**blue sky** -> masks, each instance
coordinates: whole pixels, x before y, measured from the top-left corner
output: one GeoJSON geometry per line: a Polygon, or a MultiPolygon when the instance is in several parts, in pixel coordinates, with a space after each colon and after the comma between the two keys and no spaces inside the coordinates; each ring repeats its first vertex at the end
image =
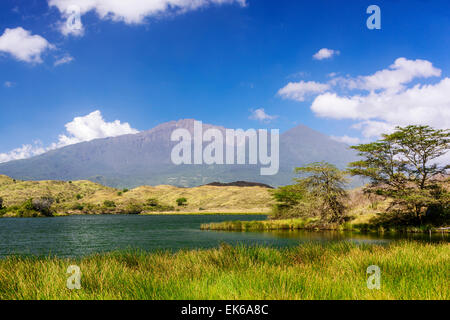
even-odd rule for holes
{"type": "Polygon", "coordinates": [[[102,6],[103,0],[1,0],[0,5],[0,161],[29,156],[62,145],[135,130],[147,130],[162,122],[190,118],[231,128],[279,128],[282,132],[300,123],[347,142],[368,141],[396,125],[423,123],[444,128],[450,127],[450,54],[450,4],[449,0],[345,1],[317,0],[313,1],[269,0],[202,0],[197,8],[192,7],[193,0],[179,0],[180,7],[166,7],[174,0],[147,0],[151,4],[130,9],[122,6],[102,6]],[[68,3],[91,3],[81,9],[82,34],[63,32],[67,18],[64,10],[68,3]],[[366,25],[368,6],[373,4],[381,7],[381,30],[369,30],[366,25]],[[25,145],[31,148],[10,153],[25,145]],[[323,48],[322,54],[314,56],[323,48]]]}

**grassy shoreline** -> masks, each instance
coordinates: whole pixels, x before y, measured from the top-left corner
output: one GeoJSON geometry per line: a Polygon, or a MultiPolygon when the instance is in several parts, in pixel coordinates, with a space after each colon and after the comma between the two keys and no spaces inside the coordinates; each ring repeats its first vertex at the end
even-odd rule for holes
{"type": "Polygon", "coordinates": [[[331,243],[324,245],[310,243],[297,247],[281,249],[224,245],[217,249],[182,251],[175,253],[116,252],[104,255],[97,255],[78,259],[9,257],[0,260],[0,299],[195,299],[352,299],[450,299],[450,282],[448,275],[450,264],[450,249],[448,243],[431,244],[401,241],[385,246],[352,244],[347,242],[331,243]],[[67,267],[74,264],[82,268],[81,290],[67,290],[67,267]],[[377,265],[381,268],[382,290],[368,290],[366,268],[371,265],[377,265]]]}
{"type": "MultiPolygon", "coordinates": [[[[133,216],[155,216],[162,215],[160,216],[169,215],[180,215],[178,216],[186,215],[190,215],[207,216],[212,215],[245,216],[267,216],[270,214],[266,212],[220,212],[205,212],[201,211],[195,212],[171,211],[166,212],[144,212],[133,216]]],[[[73,216],[86,216],[115,215],[133,215],[133,214],[123,213],[107,213],[103,214],[81,213],[74,213],[76,214],[68,213],[58,213],[50,217],[41,216],[33,217],[4,216],[0,216],[0,218],[8,219],[40,218],[53,218],[73,216]]]]}
{"type": "Polygon", "coordinates": [[[201,224],[201,230],[230,231],[262,231],[285,230],[300,230],[323,231],[341,231],[364,232],[375,232],[379,233],[390,232],[415,233],[450,233],[450,229],[441,230],[438,228],[431,228],[427,226],[421,227],[400,226],[392,227],[384,227],[378,226],[368,223],[345,223],[341,225],[318,225],[316,219],[293,218],[293,219],[270,220],[258,221],[229,221],[218,223],[201,224]]]}

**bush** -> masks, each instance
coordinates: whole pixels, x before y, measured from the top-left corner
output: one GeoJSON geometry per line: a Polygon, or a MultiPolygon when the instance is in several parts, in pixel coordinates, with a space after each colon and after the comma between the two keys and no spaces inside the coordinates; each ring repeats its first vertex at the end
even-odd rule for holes
{"type": "Polygon", "coordinates": [[[32,210],[34,210],[40,213],[45,216],[53,216],[53,214],[51,208],[52,204],[54,203],[54,199],[51,197],[41,197],[43,198],[35,199],[31,200],[32,210]]]}
{"type": "Polygon", "coordinates": [[[103,202],[103,206],[107,208],[115,208],[116,206],[115,202],[110,200],[106,200],[103,202]]]}
{"type": "Polygon", "coordinates": [[[124,210],[124,213],[127,214],[140,214],[143,210],[143,206],[139,204],[133,202],[128,204],[127,204],[124,210]]]}
{"type": "Polygon", "coordinates": [[[157,207],[159,205],[159,201],[158,200],[154,198],[149,198],[151,199],[148,199],[146,203],[147,205],[148,206],[153,207],[157,207]]]}
{"type": "Polygon", "coordinates": [[[129,191],[129,189],[126,189],[126,188],[121,191],[124,193],[125,193],[129,191]]]}
{"type": "Polygon", "coordinates": [[[71,208],[73,210],[77,210],[82,211],[84,209],[84,205],[79,203],[75,203],[71,208]]]}
{"type": "Polygon", "coordinates": [[[176,201],[178,205],[179,206],[183,206],[187,205],[187,199],[183,197],[184,198],[180,198],[176,200],[176,201]]]}
{"type": "Polygon", "coordinates": [[[3,202],[3,198],[0,197],[0,216],[3,216],[6,212],[7,211],[6,207],[3,206],[4,200],[3,202]]]}
{"type": "Polygon", "coordinates": [[[83,198],[83,196],[79,194],[77,194],[76,197],[77,200],[79,200],[83,198]]]}

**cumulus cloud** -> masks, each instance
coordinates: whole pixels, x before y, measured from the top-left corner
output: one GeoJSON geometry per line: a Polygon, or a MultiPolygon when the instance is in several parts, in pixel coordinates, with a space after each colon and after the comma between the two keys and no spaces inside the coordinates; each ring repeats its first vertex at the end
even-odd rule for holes
{"type": "Polygon", "coordinates": [[[379,121],[367,120],[369,121],[365,121],[357,123],[351,126],[351,128],[356,129],[361,131],[363,136],[367,138],[378,137],[382,134],[389,134],[395,131],[396,124],[379,121]]]}
{"type": "Polygon", "coordinates": [[[361,143],[361,141],[360,139],[356,137],[352,137],[345,135],[343,136],[330,136],[333,140],[344,143],[350,145],[356,145],[361,143]]]}
{"type": "Polygon", "coordinates": [[[312,81],[305,82],[304,80],[299,82],[290,82],[284,87],[278,91],[278,95],[285,99],[295,100],[300,102],[304,101],[306,96],[311,94],[315,94],[324,92],[329,89],[329,85],[312,81]]]}
{"type": "Polygon", "coordinates": [[[83,117],[77,117],[65,125],[67,133],[59,135],[58,141],[45,148],[40,142],[35,142],[34,145],[28,144],[6,153],[0,153],[0,163],[14,160],[23,159],[38,155],[46,152],[52,150],[73,144],[101,138],[112,137],[128,134],[133,134],[138,133],[138,130],[134,129],[127,123],[123,123],[118,120],[111,122],[106,122],[103,118],[101,112],[97,110],[83,117]]]}
{"type": "Polygon", "coordinates": [[[318,116],[339,119],[343,119],[364,120],[355,127],[363,129],[364,136],[378,136],[380,133],[385,132],[397,125],[424,124],[439,128],[450,128],[450,78],[445,78],[436,84],[418,84],[412,87],[396,92],[387,90],[379,93],[372,92],[367,95],[340,96],[335,93],[325,93],[317,97],[312,104],[311,108],[318,116]]]}
{"type": "Polygon", "coordinates": [[[41,56],[46,50],[55,48],[46,39],[38,35],[32,35],[31,32],[26,30],[21,27],[18,27],[14,29],[7,28],[0,37],[0,52],[4,52],[9,54],[18,60],[30,63],[42,63],[42,58],[41,56]]]}
{"type": "MultiPolygon", "coordinates": [[[[360,130],[365,138],[379,137],[381,133],[388,133],[393,131],[396,126],[404,126],[412,124],[425,125],[443,129],[450,128],[450,77],[440,78],[436,83],[420,83],[419,80],[436,77],[441,77],[442,72],[430,62],[425,60],[409,60],[405,58],[399,58],[386,69],[381,70],[367,76],[333,78],[321,87],[322,91],[317,93],[315,98],[311,105],[311,110],[319,117],[335,119],[349,119],[355,122],[350,128],[360,130]],[[345,95],[337,93],[339,88],[343,88],[347,91],[345,95]]],[[[303,89],[304,85],[298,85],[296,89],[289,85],[279,91],[285,92],[282,97],[299,101],[304,101],[303,89]]]]}
{"type": "Polygon", "coordinates": [[[259,109],[253,110],[251,115],[249,118],[249,119],[256,120],[263,122],[269,122],[277,118],[279,116],[276,116],[268,115],[263,108],[261,108],[259,109]]]}
{"type": "Polygon", "coordinates": [[[398,91],[404,89],[404,85],[411,82],[414,78],[422,78],[437,77],[441,76],[441,70],[434,67],[431,62],[419,59],[415,60],[409,60],[405,58],[399,58],[387,69],[381,70],[369,76],[360,76],[355,79],[348,79],[346,85],[351,89],[361,89],[370,91],[381,90],[387,90],[398,91]]]}
{"type": "Polygon", "coordinates": [[[103,118],[101,112],[97,110],[83,117],[77,117],[65,125],[68,134],[63,134],[59,136],[59,140],[56,144],[52,144],[52,148],[56,148],[91,140],[102,138],[119,136],[121,135],[138,133],[138,130],[134,129],[127,123],[122,123],[118,119],[113,122],[106,122],[103,118]]]}
{"type": "Polygon", "coordinates": [[[10,81],[6,81],[5,80],[4,85],[6,88],[11,88],[15,86],[15,83],[10,81]]]}
{"type": "Polygon", "coordinates": [[[58,59],[54,62],[54,66],[59,66],[65,64],[67,64],[73,61],[74,59],[73,57],[69,55],[66,55],[58,59]]]}
{"type": "MultiPolygon", "coordinates": [[[[195,10],[212,5],[219,5],[236,3],[242,7],[246,6],[246,0],[126,0],[128,1],[120,0],[48,0],[49,5],[57,8],[61,13],[63,17],[68,18],[73,7],[77,6],[81,15],[93,10],[102,19],[107,19],[113,21],[121,21],[127,24],[139,24],[144,23],[146,18],[151,17],[159,16],[167,14],[181,14],[186,12],[195,10]]],[[[61,31],[67,35],[77,31],[72,28],[67,28],[67,24],[61,23],[61,31]]],[[[79,29],[78,32],[82,34],[83,29],[79,29]]]]}
{"type": "Polygon", "coordinates": [[[45,152],[47,150],[40,145],[41,144],[37,142],[34,144],[27,144],[6,153],[0,153],[0,163],[16,160],[25,159],[31,157],[36,156],[45,152]]]}
{"type": "Polygon", "coordinates": [[[316,60],[322,60],[331,58],[336,55],[339,55],[340,53],[339,51],[331,49],[323,48],[313,55],[313,58],[316,60]]]}

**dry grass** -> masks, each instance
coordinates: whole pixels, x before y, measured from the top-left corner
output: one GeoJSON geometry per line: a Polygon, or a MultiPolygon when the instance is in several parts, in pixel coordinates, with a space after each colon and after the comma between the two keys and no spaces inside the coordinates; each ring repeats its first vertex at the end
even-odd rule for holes
{"type": "Polygon", "coordinates": [[[205,186],[193,188],[179,188],[171,186],[143,186],[124,192],[120,190],[103,186],[89,181],[75,181],[71,182],[55,181],[15,181],[8,177],[0,175],[0,195],[4,200],[6,206],[18,205],[30,198],[37,198],[45,196],[50,196],[59,201],[55,205],[58,214],[68,214],[83,213],[71,208],[76,204],[87,204],[101,206],[105,200],[114,201],[118,211],[130,203],[144,203],[150,198],[156,198],[161,205],[174,206],[177,212],[188,213],[269,213],[273,202],[268,188],[256,187],[223,187],[205,186]],[[188,201],[186,206],[178,207],[175,200],[184,196],[188,201]]]}

